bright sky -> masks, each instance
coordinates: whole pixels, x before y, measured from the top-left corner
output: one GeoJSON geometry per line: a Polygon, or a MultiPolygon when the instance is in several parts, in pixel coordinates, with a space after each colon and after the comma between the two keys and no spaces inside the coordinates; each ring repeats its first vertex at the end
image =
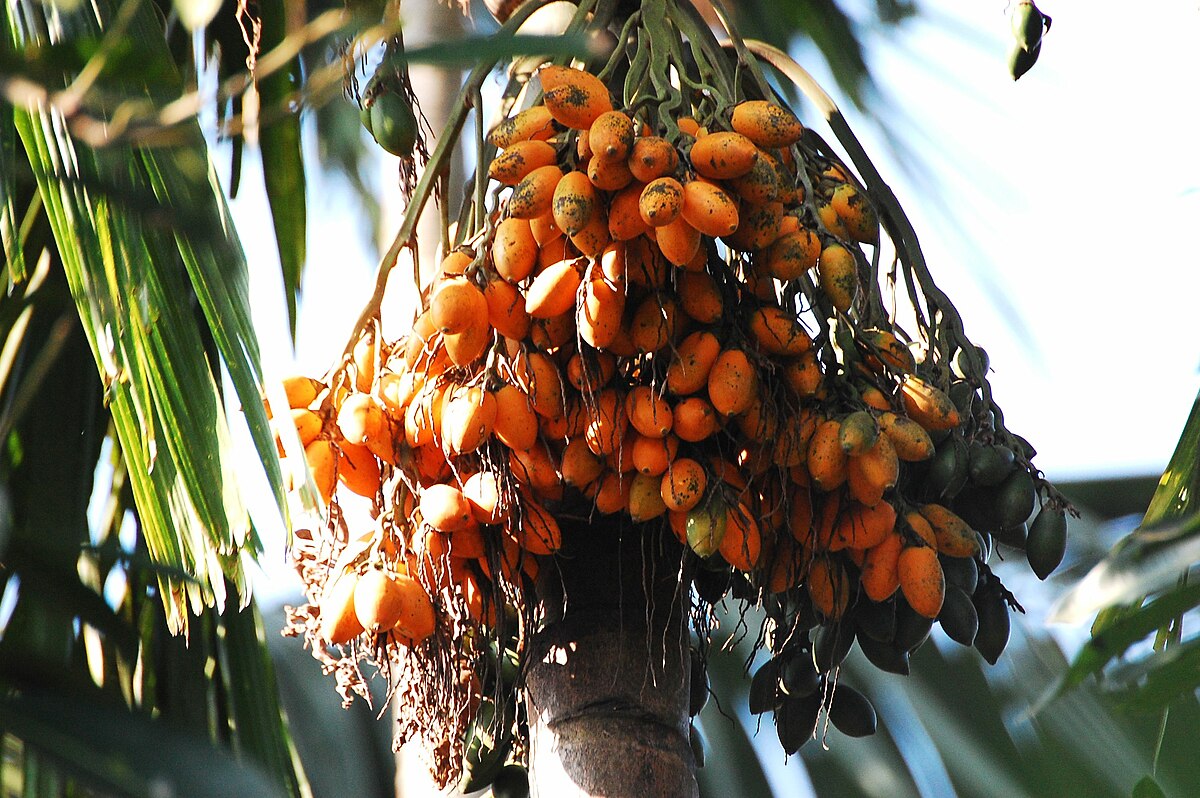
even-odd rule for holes
{"type": "MultiPolygon", "coordinates": [[[[1196,305],[1200,295],[1200,253],[1184,233],[1200,223],[1200,120],[1194,112],[1200,74],[1200,3],[1171,0],[1134,13],[1129,3],[1046,0],[1040,6],[1055,19],[1037,67],[1015,84],[1006,73],[1009,25],[1004,1],[923,0],[924,16],[868,39],[892,132],[910,150],[903,169],[889,144],[842,99],[814,53],[800,49],[798,58],[835,97],[915,224],[934,277],[959,308],[970,337],[991,355],[993,388],[1010,428],[1035,443],[1038,465],[1053,478],[1158,473],[1166,465],[1200,383],[1200,345],[1196,305]],[[919,186],[904,169],[925,170],[919,186]]],[[[320,375],[340,353],[358,309],[370,294],[377,257],[350,192],[334,178],[310,173],[309,262],[295,362],[285,338],[275,254],[257,178],[248,164],[240,198],[232,204],[258,291],[254,307],[269,367],[279,376],[296,371],[320,375]]],[[[821,122],[800,108],[803,120],[820,130],[821,122]]]]}

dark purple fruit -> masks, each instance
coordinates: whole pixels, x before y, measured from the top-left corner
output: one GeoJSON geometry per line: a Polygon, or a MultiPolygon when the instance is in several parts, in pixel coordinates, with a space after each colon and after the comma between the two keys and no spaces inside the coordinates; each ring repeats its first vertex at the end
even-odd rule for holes
{"type": "Polygon", "coordinates": [[[839,683],[833,694],[829,710],[829,719],[838,730],[850,737],[862,737],[874,734],[877,727],[877,714],[869,699],[863,694],[843,683],[839,683]]]}

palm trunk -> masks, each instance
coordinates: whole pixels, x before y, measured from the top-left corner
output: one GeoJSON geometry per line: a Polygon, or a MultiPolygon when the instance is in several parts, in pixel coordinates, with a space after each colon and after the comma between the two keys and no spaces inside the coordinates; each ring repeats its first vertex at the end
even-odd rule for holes
{"type": "Polygon", "coordinates": [[[622,527],[608,519],[575,530],[564,536],[566,546],[553,566],[543,567],[539,588],[547,616],[543,627],[532,636],[527,657],[526,695],[530,735],[530,778],[533,797],[554,798],[577,796],[694,796],[698,794],[688,736],[689,650],[685,619],[686,591],[680,587],[681,549],[663,530],[622,527]]]}

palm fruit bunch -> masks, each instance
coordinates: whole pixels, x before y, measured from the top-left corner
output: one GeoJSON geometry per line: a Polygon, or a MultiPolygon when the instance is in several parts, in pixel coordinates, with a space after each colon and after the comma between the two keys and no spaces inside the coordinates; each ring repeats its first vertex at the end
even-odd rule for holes
{"type": "Polygon", "coordinates": [[[884,671],[908,673],[910,655],[939,623],[950,637],[995,662],[1007,642],[1012,596],[988,566],[995,541],[1027,550],[1032,569],[1043,579],[1062,559],[1068,506],[1032,464],[1033,448],[1006,429],[988,384],[986,355],[966,338],[957,311],[932,282],[903,213],[874,173],[864,182],[768,85],[747,45],[722,50],[688,3],[654,0],[623,20],[610,61],[598,70],[551,64],[510,85],[506,113],[486,137],[475,196],[468,200],[410,331],[396,340],[383,341],[377,317],[360,329],[345,358],[321,381],[299,378],[289,383],[289,403],[321,498],[322,528],[298,534],[295,552],[311,598],[293,617],[347,695],[360,688],[357,663],[370,660],[391,675],[397,700],[428,711],[403,715],[402,736],[422,735],[443,780],[487,769],[521,742],[521,719],[511,702],[538,575],[570,534],[586,534],[587,518],[617,515],[676,539],[687,554],[681,573],[702,616],[731,592],[735,601],[765,608],[768,663],[754,674],[750,709],[773,712],[783,746],[790,754],[813,735],[821,711],[848,734],[874,731],[871,703],[832,675],[856,640],[869,660],[884,671]],[[372,522],[352,530],[342,506],[350,493],[366,498],[372,522]]]}

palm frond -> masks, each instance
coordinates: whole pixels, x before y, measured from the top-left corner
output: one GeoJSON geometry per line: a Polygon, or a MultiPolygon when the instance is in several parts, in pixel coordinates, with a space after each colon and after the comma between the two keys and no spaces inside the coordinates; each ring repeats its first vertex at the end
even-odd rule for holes
{"type": "MultiPolygon", "coordinates": [[[[156,561],[195,575],[190,583],[163,579],[162,592],[174,629],[186,628],[188,610],[225,602],[227,575],[242,596],[248,595],[242,559],[258,547],[234,479],[227,417],[206,342],[213,341],[234,383],[282,511],[284,505],[277,461],[261,401],[257,347],[249,319],[245,262],[234,236],[196,125],[181,127],[178,146],[150,149],[118,144],[102,150],[86,146],[70,135],[66,117],[55,107],[16,107],[16,127],[46,208],[73,296],[106,391],[150,550],[156,561]]],[[[173,73],[161,30],[148,5],[128,2],[119,16],[103,2],[62,17],[65,36],[129,37],[139,47],[149,75],[173,73]]],[[[52,44],[47,9],[38,3],[20,3],[10,23],[11,35],[25,49],[52,44]]],[[[179,86],[130,85],[122,82],[125,91],[160,93],[179,86]]],[[[68,85],[76,87],[93,76],[75,76],[68,85]]]]}

